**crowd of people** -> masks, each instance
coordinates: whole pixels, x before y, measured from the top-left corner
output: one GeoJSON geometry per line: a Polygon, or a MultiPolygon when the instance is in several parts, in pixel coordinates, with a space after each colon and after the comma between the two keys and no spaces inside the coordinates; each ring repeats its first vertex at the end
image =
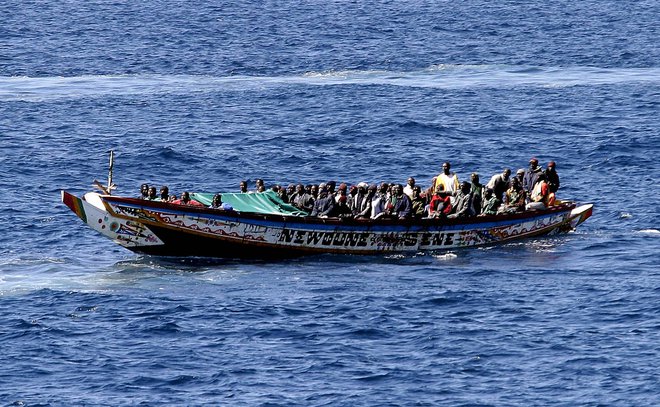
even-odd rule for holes
{"type": "MultiPolygon", "coordinates": [[[[286,188],[276,184],[271,188],[283,201],[312,216],[367,219],[390,218],[394,219],[423,218],[463,218],[546,208],[556,203],[555,194],[561,185],[554,161],[550,161],[544,170],[536,158],[531,158],[527,169],[518,169],[514,176],[508,167],[491,177],[487,184],[482,184],[477,173],[471,173],[470,181],[459,181],[458,175],[451,171],[451,163],[443,163],[442,172],[432,179],[431,186],[423,191],[413,177],[408,178],[406,185],[385,182],[370,185],[364,182],[353,185],[331,181],[319,184],[290,184],[286,188]]],[[[141,190],[141,198],[187,205],[205,206],[190,197],[189,192],[183,192],[180,198],[169,194],[168,188],[164,185],[157,195],[156,188],[143,184],[141,190]]],[[[254,191],[249,190],[246,180],[239,183],[240,193],[262,193],[267,191],[263,179],[256,179],[254,191]]],[[[222,210],[232,210],[231,205],[222,202],[222,195],[216,194],[210,207],[222,210]]]]}

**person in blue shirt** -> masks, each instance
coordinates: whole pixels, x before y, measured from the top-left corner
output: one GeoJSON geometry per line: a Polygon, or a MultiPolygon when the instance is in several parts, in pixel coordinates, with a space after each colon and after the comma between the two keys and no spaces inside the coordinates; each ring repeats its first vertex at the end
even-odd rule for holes
{"type": "Polygon", "coordinates": [[[218,193],[214,197],[212,202],[211,207],[215,209],[227,211],[231,211],[234,209],[233,208],[230,204],[222,202],[222,195],[218,193]]]}

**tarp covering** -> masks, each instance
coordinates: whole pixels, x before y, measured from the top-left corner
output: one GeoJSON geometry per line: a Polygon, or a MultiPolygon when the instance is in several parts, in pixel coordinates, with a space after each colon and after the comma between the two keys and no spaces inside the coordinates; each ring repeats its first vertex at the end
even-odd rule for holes
{"type": "MultiPolygon", "coordinates": [[[[235,211],[269,214],[278,214],[296,216],[307,216],[306,212],[302,211],[297,208],[282,201],[274,191],[268,191],[261,193],[222,193],[222,202],[230,204],[235,211]]],[[[211,193],[190,193],[191,198],[200,202],[205,205],[210,206],[213,200],[215,194],[211,193]]]]}

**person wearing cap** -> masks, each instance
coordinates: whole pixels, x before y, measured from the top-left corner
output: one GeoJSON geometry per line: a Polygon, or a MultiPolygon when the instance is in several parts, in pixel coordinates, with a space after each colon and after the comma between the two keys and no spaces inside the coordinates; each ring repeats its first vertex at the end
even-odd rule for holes
{"type": "Polygon", "coordinates": [[[345,183],[341,183],[338,188],[337,192],[334,194],[336,203],[339,203],[341,196],[346,196],[348,201],[348,199],[347,194],[348,196],[348,188],[346,184],[345,183]]]}
{"type": "Polygon", "coordinates": [[[556,193],[560,186],[559,176],[556,170],[556,165],[555,161],[550,161],[547,166],[545,172],[547,179],[549,189],[551,193],[556,193]]]}
{"type": "Polygon", "coordinates": [[[527,193],[528,196],[530,196],[536,183],[537,183],[539,175],[543,172],[541,168],[538,164],[538,160],[534,157],[529,160],[529,170],[525,174],[523,178],[523,188],[527,193]]]}
{"type": "Polygon", "coordinates": [[[458,177],[456,173],[450,171],[452,165],[448,162],[444,162],[442,166],[443,170],[444,171],[434,178],[433,187],[433,191],[435,191],[438,185],[442,184],[445,191],[451,195],[455,192],[459,190],[459,182],[458,177]]]}

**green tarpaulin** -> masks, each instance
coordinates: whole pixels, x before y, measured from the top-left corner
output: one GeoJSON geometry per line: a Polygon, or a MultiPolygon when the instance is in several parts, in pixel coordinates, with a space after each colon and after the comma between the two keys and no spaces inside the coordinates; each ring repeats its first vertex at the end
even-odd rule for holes
{"type": "MultiPolygon", "coordinates": [[[[222,201],[231,205],[235,211],[269,214],[277,214],[297,216],[307,216],[306,212],[302,211],[297,208],[282,201],[274,190],[261,193],[222,193],[222,201]]],[[[191,198],[200,202],[205,205],[210,206],[213,200],[215,194],[209,193],[190,193],[191,198]]]]}

